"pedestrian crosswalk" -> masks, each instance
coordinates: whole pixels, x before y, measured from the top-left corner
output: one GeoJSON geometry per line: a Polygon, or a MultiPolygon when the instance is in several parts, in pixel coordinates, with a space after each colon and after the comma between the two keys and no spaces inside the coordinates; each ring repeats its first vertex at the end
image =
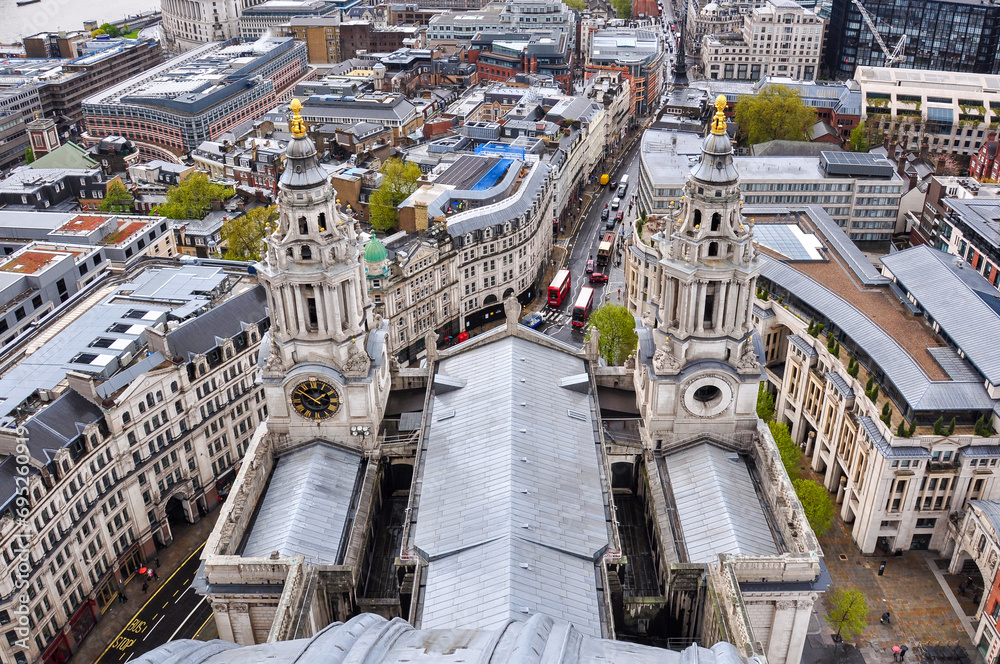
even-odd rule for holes
{"type": "Polygon", "coordinates": [[[568,319],[570,317],[564,313],[557,310],[548,309],[543,312],[543,317],[546,324],[553,325],[564,325],[568,319]]]}

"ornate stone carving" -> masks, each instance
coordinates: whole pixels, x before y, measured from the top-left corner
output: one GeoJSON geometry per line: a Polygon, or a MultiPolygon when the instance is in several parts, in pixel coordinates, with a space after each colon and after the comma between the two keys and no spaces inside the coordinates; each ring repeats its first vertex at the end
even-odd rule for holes
{"type": "Polygon", "coordinates": [[[345,376],[350,377],[367,377],[371,364],[371,358],[356,345],[352,343],[348,347],[347,360],[343,363],[342,370],[345,376]]]}
{"type": "Polygon", "coordinates": [[[389,359],[389,369],[392,374],[398,374],[401,368],[401,366],[397,358],[392,354],[389,359]]]}
{"type": "Polygon", "coordinates": [[[264,366],[264,371],[268,373],[279,374],[284,374],[287,369],[287,366],[283,359],[277,343],[273,335],[271,335],[269,353],[264,366]]]}
{"type": "Polygon", "coordinates": [[[666,344],[658,348],[653,358],[653,366],[654,370],[657,375],[673,375],[679,373],[681,367],[681,363],[672,353],[669,347],[669,341],[666,344]]]}
{"type": "Polygon", "coordinates": [[[737,364],[737,369],[739,373],[745,373],[749,374],[760,373],[760,367],[755,350],[754,350],[752,341],[748,338],[744,343],[743,350],[737,364]]]}
{"type": "Polygon", "coordinates": [[[372,329],[376,330],[382,328],[383,319],[382,315],[378,312],[374,312],[372,322],[372,329]]]}
{"type": "Polygon", "coordinates": [[[796,608],[796,602],[793,600],[780,600],[775,602],[775,606],[776,610],[780,611],[792,609],[796,608]]]}
{"type": "Polygon", "coordinates": [[[652,312],[649,308],[644,308],[641,319],[642,325],[649,328],[654,328],[654,318],[652,312]]]}
{"type": "Polygon", "coordinates": [[[636,365],[635,352],[631,352],[627,357],[624,364],[626,370],[630,371],[634,371],[636,365]]]}
{"type": "Polygon", "coordinates": [[[244,614],[248,613],[249,609],[249,605],[246,603],[234,603],[230,605],[230,611],[238,614],[242,613],[244,614]]]}

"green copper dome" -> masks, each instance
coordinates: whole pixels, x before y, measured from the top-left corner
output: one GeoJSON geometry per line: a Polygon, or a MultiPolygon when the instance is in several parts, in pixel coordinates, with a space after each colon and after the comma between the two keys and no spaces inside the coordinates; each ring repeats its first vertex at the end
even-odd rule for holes
{"type": "Polygon", "coordinates": [[[364,257],[366,262],[371,263],[377,263],[386,259],[388,255],[387,249],[374,235],[366,245],[364,257]]]}

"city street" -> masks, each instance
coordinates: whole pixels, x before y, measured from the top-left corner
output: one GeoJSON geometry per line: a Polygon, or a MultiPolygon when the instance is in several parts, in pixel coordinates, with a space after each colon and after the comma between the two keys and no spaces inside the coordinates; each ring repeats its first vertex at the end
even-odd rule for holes
{"type": "MultiPolygon", "coordinates": [[[[204,546],[203,542],[168,579],[153,582],[150,586],[148,599],[97,660],[95,664],[110,664],[116,662],[126,662],[172,640],[195,638],[212,616],[211,609],[205,598],[196,594],[191,584],[200,562],[199,555],[204,546]]],[[[147,597],[140,594],[139,584],[133,583],[129,590],[130,594],[141,599],[147,597]]]]}

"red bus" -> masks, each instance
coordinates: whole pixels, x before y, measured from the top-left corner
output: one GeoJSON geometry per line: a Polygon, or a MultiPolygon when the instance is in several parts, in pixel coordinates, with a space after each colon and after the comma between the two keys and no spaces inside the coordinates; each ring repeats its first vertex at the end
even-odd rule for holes
{"type": "Polygon", "coordinates": [[[593,302],[594,289],[590,287],[583,287],[580,292],[572,310],[572,325],[575,327],[581,327],[585,326],[590,314],[593,302]]]}
{"type": "Polygon", "coordinates": [[[563,301],[569,293],[571,282],[571,275],[570,271],[566,269],[561,269],[557,274],[551,283],[548,289],[548,298],[547,302],[549,306],[557,307],[561,305],[563,301]]]}

